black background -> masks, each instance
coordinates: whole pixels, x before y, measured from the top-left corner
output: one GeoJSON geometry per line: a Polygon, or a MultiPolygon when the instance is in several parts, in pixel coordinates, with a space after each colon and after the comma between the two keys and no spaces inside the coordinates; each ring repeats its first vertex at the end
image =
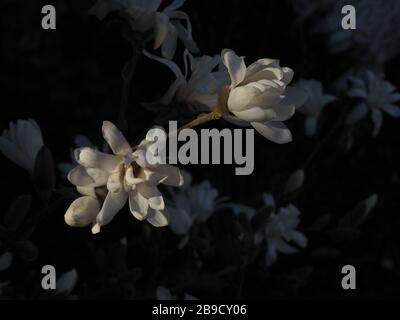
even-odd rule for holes
{"type": "MultiPolygon", "coordinates": [[[[204,227],[211,233],[210,250],[201,257],[202,267],[198,268],[193,254],[198,243],[179,251],[175,249],[179,239],[167,229],[157,229],[133,219],[126,208],[99,235],[93,236],[88,229],[72,229],[64,223],[63,216],[71,200],[54,194],[57,205],[36,228],[30,240],[38,246],[39,254],[35,261],[25,262],[16,258],[12,267],[0,275],[0,280],[11,280],[10,289],[4,298],[28,299],[49,298],[40,288],[40,267],[46,264],[54,264],[59,274],[76,267],[79,275],[79,282],[74,292],[81,299],[109,298],[122,299],[153,299],[156,286],[164,285],[180,295],[186,292],[200,298],[393,298],[399,295],[400,235],[398,167],[400,162],[398,120],[386,116],[380,136],[372,138],[371,122],[365,120],[353,131],[354,143],[350,152],[344,152],[342,144],[348,133],[344,127],[325,138],[337,121],[352,105],[348,99],[343,98],[326,108],[318,136],[309,139],[303,135],[303,115],[297,114],[288,123],[295,140],[288,145],[276,145],[257,135],[255,142],[255,170],[251,176],[235,176],[232,166],[188,166],[196,182],[207,179],[231,200],[256,207],[261,205],[261,193],[268,191],[278,195],[289,174],[302,167],[317,146],[319,150],[305,169],[306,177],[304,187],[294,201],[302,212],[300,229],[309,237],[309,246],[298,255],[290,256],[280,255],[276,264],[267,269],[264,262],[264,255],[261,251],[250,264],[244,267],[248,243],[238,240],[236,235],[238,222],[229,211],[214,215],[204,227]],[[324,215],[332,217],[328,230],[333,230],[340,218],[373,192],[379,195],[378,205],[369,218],[355,234],[335,235],[310,230],[315,220],[324,215]],[[341,266],[351,264],[357,268],[357,291],[345,292],[341,287],[341,266]],[[126,249],[118,242],[125,237],[129,240],[126,249]],[[392,268],[384,267],[383,261],[392,261],[392,268]]],[[[121,97],[121,70],[131,54],[130,46],[121,35],[122,22],[115,14],[102,21],[86,14],[93,1],[51,1],[57,10],[57,30],[42,30],[41,25],[41,1],[15,1],[2,0],[1,5],[0,129],[6,128],[10,121],[21,118],[34,118],[41,126],[45,142],[52,152],[56,162],[68,161],[75,134],[85,134],[95,142],[102,143],[101,124],[103,120],[116,121],[121,97]]],[[[296,78],[318,78],[331,93],[335,81],[351,67],[358,64],[358,57],[351,53],[330,54],[324,36],[315,32],[315,23],[300,20],[294,11],[292,1],[273,0],[231,1],[204,1],[188,0],[183,9],[191,18],[194,38],[204,54],[215,55],[225,48],[231,48],[251,62],[262,57],[279,58],[282,65],[294,68],[296,78]]],[[[155,116],[141,108],[140,102],[154,100],[160,97],[173,79],[169,70],[142,56],[134,76],[128,111],[128,136],[131,141],[151,126],[155,116]]],[[[0,160],[0,217],[17,195],[33,192],[29,176],[2,156],[0,160]]],[[[394,57],[384,65],[387,80],[400,87],[399,57],[394,57]]],[[[72,187],[59,176],[57,187],[72,187]]],[[[208,126],[225,127],[223,121],[208,126]]],[[[34,202],[32,211],[38,210],[39,204],[34,202]]],[[[180,59],[181,49],[175,56],[180,59]]]]}

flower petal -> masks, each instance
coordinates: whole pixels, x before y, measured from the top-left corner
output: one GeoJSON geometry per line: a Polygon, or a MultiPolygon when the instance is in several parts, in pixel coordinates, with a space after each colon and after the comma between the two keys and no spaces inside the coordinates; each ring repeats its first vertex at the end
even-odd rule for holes
{"type": "Polygon", "coordinates": [[[104,121],[103,124],[102,128],[102,132],[104,139],[105,139],[115,155],[127,155],[133,152],[129,144],[126,140],[121,131],[112,123],[108,121],[104,121]]]}
{"type": "Polygon", "coordinates": [[[227,67],[231,80],[231,88],[235,87],[244,80],[246,72],[246,65],[245,65],[243,57],[241,57],[237,56],[235,52],[231,50],[227,49],[224,49],[221,54],[223,61],[224,65],[227,67]]]}
{"type": "Polygon", "coordinates": [[[137,190],[143,197],[147,199],[150,208],[157,210],[161,210],[165,208],[165,205],[163,197],[159,190],[157,188],[146,183],[141,183],[137,185],[137,190]]]}
{"type": "Polygon", "coordinates": [[[96,221],[98,226],[103,226],[109,223],[114,217],[124,206],[128,198],[128,194],[127,194],[122,187],[118,193],[108,192],[108,193],[105,199],[102,207],[97,217],[96,221]]]}
{"type": "Polygon", "coordinates": [[[183,185],[184,181],[184,179],[178,167],[177,167],[165,164],[167,165],[161,165],[157,167],[152,169],[152,171],[157,172],[157,173],[166,177],[162,182],[164,184],[177,187],[183,185]]]}
{"type": "Polygon", "coordinates": [[[87,168],[98,168],[102,170],[107,172],[114,171],[121,162],[121,160],[119,157],[108,154],[103,153],[93,149],[86,147],[75,150],[75,157],[78,163],[87,168]]]}
{"type": "Polygon", "coordinates": [[[129,205],[131,212],[134,216],[137,219],[141,221],[145,219],[146,218],[148,214],[149,204],[146,198],[142,195],[136,190],[129,192],[129,205]]]}
{"type": "Polygon", "coordinates": [[[265,122],[267,123],[252,122],[251,124],[254,128],[255,129],[266,138],[276,143],[281,144],[287,143],[292,141],[292,136],[290,130],[283,123],[279,122],[265,122]]]}
{"type": "Polygon", "coordinates": [[[157,210],[149,209],[149,214],[147,217],[147,221],[151,224],[156,227],[164,227],[164,226],[168,225],[169,222],[168,217],[166,211],[161,211],[157,210]]]}

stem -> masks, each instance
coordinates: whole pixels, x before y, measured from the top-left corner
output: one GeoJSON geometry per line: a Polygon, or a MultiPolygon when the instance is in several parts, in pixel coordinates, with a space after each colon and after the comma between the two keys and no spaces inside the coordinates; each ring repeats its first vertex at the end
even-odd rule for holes
{"type": "Polygon", "coordinates": [[[221,118],[222,116],[223,115],[219,112],[217,111],[213,111],[211,112],[206,114],[202,114],[197,117],[197,118],[185,125],[179,128],[178,131],[179,132],[184,129],[196,127],[197,126],[208,122],[213,120],[217,120],[221,118]]]}

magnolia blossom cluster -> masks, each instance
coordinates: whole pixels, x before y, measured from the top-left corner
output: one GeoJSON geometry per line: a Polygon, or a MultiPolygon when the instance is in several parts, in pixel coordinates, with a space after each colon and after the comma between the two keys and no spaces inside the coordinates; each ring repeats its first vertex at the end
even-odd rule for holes
{"type": "Polygon", "coordinates": [[[183,179],[178,168],[168,165],[153,165],[147,162],[146,153],[151,144],[145,140],[134,150],[130,146],[120,131],[110,122],[104,121],[102,130],[103,136],[114,154],[107,154],[88,147],[80,148],[75,151],[75,157],[78,164],[68,175],[69,180],[83,196],[74,201],[65,214],[65,220],[70,226],[82,227],[92,224],[92,233],[98,233],[101,227],[109,223],[128,201],[130,210],[133,216],[139,220],[146,220],[153,225],[158,227],[168,225],[168,218],[163,197],[157,187],[160,184],[179,186],[183,184],[183,179]]]}

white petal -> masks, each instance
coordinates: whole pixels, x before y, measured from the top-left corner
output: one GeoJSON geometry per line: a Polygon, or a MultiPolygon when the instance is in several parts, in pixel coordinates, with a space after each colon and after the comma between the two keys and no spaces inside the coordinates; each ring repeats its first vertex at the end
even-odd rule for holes
{"type": "Polygon", "coordinates": [[[135,218],[142,221],[146,218],[148,214],[149,204],[146,198],[138,192],[135,190],[130,192],[129,197],[129,206],[132,214],[133,214],[135,218]]]}
{"type": "Polygon", "coordinates": [[[277,115],[274,109],[263,109],[259,107],[251,107],[251,108],[241,111],[232,111],[232,113],[240,119],[243,120],[250,122],[263,122],[273,120],[277,115]]]}
{"type": "Polygon", "coordinates": [[[109,223],[114,217],[124,206],[128,198],[128,194],[122,188],[118,193],[108,192],[108,193],[105,199],[102,207],[97,217],[96,221],[99,226],[103,226],[109,223]]]}
{"type": "Polygon", "coordinates": [[[141,183],[137,185],[137,190],[143,197],[147,199],[150,208],[157,210],[161,210],[165,208],[165,204],[162,195],[157,188],[150,185],[146,183],[141,183]]]}
{"type": "Polygon", "coordinates": [[[255,129],[266,138],[276,143],[281,144],[287,143],[292,141],[292,136],[290,130],[283,123],[279,122],[269,122],[265,123],[253,122],[251,124],[254,128],[255,129]]]}
{"type": "Polygon", "coordinates": [[[284,240],[280,239],[274,239],[274,245],[278,251],[287,254],[293,254],[298,252],[299,251],[295,248],[286,243],[284,240]]]}
{"type": "Polygon", "coordinates": [[[90,177],[87,173],[85,167],[78,165],[69,172],[67,177],[70,182],[76,186],[91,186],[94,182],[93,178],[90,177]]]}
{"type": "Polygon", "coordinates": [[[133,152],[129,144],[126,140],[121,131],[112,123],[108,121],[104,121],[103,124],[102,128],[102,132],[104,139],[105,139],[115,155],[127,155],[133,152]]]}
{"type": "Polygon", "coordinates": [[[78,163],[85,167],[90,168],[98,168],[102,170],[107,172],[114,171],[121,162],[121,160],[119,157],[108,154],[103,153],[93,149],[85,147],[87,148],[80,148],[75,150],[75,157],[78,163]]]}
{"type": "Polygon", "coordinates": [[[240,86],[242,87],[233,88],[229,94],[228,103],[228,107],[230,111],[240,111],[245,110],[252,99],[258,95],[260,95],[260,91],[257,89],[251,86],[240,86]]]}
{"type": "Polygon", "coordinates": [[[244,80],[246,72],[246,65],[245,65],[243,57],[238,57],[234,51],[228,49],[224,49],[221,54],[223,61],[224,65],[227,67],[231,80],[231,87],[234,88],[244,80]]]}
{"type": "Polygon", "coordinates": [[[100,209],[100,205],[99,201],[95,198],[89,196],[85,196],[79,198],[72,202],[72,203],[66,212],[64,216],[65,221],[69,226],[76,227],[84,227],[92,223],[96,218],[99,213],[100,209]]]}
{"type": "Polygon", "coordinates": [[[164,42],[168,34],[170,21],[169,22],[169,17],[164,14],[157,12],[155,16],[155,21],[154,34],[155,32],[154,39],[154,45],[153,49],[155,50],[159,48],[164,42]]]}
{"type": "Polygon", "coordinates": [[[179,187],[177,186],[182,186],[184,182],[184,179],[178,167],[177,167],[170,165],[161,165],[151,170],[166,177],[166,178],[162,180],[162,183],[167,185],[174,186],[179,187]]]}
{"type": "Polygon", "coordinates": [[[368,109],[367,105],[363,103],[361,103],[350,112],[346,119],[346,123],[349,125],[350,125],[354,124],[366,116],[368,109]]]}
{"type": "Polygon", "coordinates": [[[157,210],[149,209],[149,214],[147,217],[147,221],[151,224],[156,227],[162,227],[168,225],[168,219],[167,214],[165,211],[161,211],[157,210]]]}
{"type": "Polygon", "coordinates": [[[304,234],[300,232],[295,230],[291,230],[289,234],[292,241],[299,246],[303,248],[305,248],[306,247],[308,242],[307,239],[304,234]]]}
{"type": "Polygon", "coordinates": [[[183,235],[187,234],[190,229],[192,225],[192,219],[186,210],[185,210],[178,208],[174,208],[168,207],[169,216],[170,216],[169,226],[172,231],[176,234],[179,235],[183,235]]]}

